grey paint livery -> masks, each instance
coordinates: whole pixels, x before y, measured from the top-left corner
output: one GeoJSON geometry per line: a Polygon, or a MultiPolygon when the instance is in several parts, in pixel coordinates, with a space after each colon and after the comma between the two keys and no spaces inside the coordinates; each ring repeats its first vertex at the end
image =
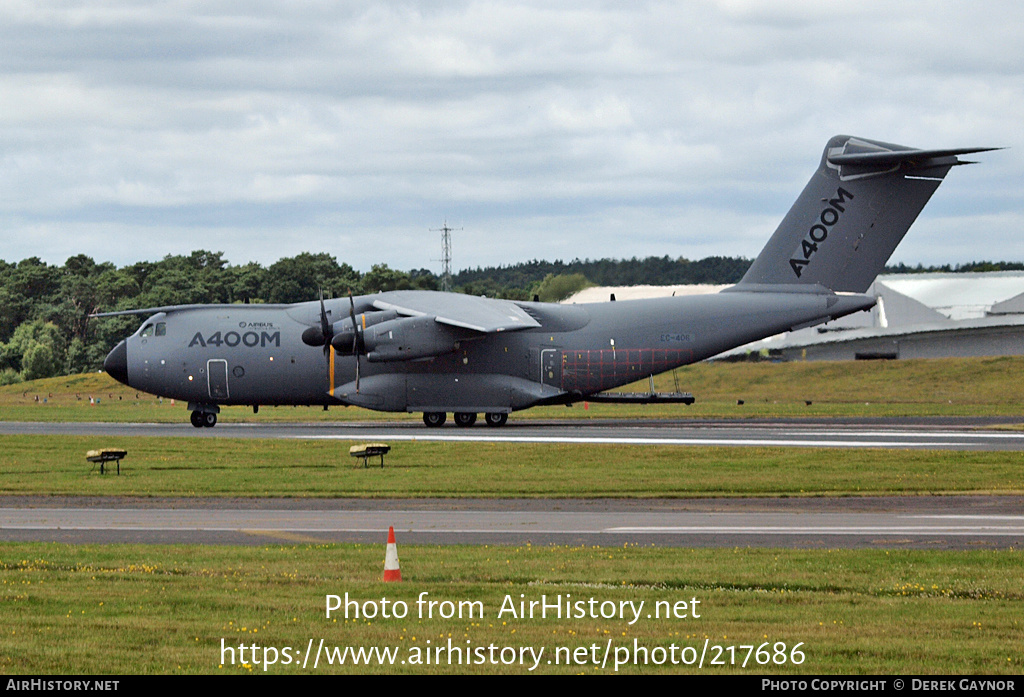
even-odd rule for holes
{"type": "Polygon", "coordinates": [[[355,405],[382,411],[423,412],[427,425],[440,426],[451,411],[459,425],[472,425],[478,413],[486,413],[488,425],[502,425],[510,412],[542,404],[571,403],[678,366],[695,362],[748,342],[871,308],[876,300],[865,292],[951,167],[963,162],[956,156],[988,149],[922,150],[842,135],[829,140],[815,174],[740,283],[717,294],[566,306],[490,299],[428,291],[400,291],[287,305],[180,306],[131,311],[150,315],[137,332],[113,349],[104,366],[113,377],[137,389],[188,402],[195,426],[214,425],[220,405],[355,405]]]}

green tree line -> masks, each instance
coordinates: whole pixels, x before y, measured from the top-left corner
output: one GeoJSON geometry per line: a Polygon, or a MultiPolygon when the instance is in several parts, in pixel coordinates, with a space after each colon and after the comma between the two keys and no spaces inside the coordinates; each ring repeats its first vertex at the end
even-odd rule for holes
{"type": "Polygon", "coordinates": [[[454,287],[480,288],[485,295],[488,289],[530,289],[549,275],[554,277],[581,274],[593,285],[606,286],[706,284],[725,284],[738,282],[751,264],[751,260],[738,257],[710,257],[695,261],[682,258],[675,259],[666,256],[616,260],[612,259],[560,261],[549,262],[536,260],[507,266],[464,270],[452,276],[454,287]]]}
{"type": "MultiPolygon", "coordinates": [[[[231,265],[221,252],[198,250],[188,255],[169,255],[157,262],[143,261],[121,267],[82,255],[71,256],[62,266],[50,265],[33,256],[13,264],[0,259],[0,384],[98,369],[110,348],[137,328],[138,317],[126,317],[95,320],[89,315],[99,312],[194,303],[292,303],[317,299],[321,288],[329,297],[408,289],[438,290],[441,279],[428,269],[394,270],[383,264],[374,265],[369,272],[361,272],[325,253],[304,253],[280,260],[266,267],[256,263],[231,265]]],[[[532,261],[508,266],[464,270],[453,276],[453,286],[457,292],[507,299],[557,301],[589,285],[612,285],[708,283],[721,284],[737,282],[752,262],[744,258],[711,257],[697,261],[665,257],[619,260],[532,261]]],[[[1024,264],[1001,262],[974,262],[958,267],[887,267],[889,272],[959,271],[1024,269],[1024,264]]]]}

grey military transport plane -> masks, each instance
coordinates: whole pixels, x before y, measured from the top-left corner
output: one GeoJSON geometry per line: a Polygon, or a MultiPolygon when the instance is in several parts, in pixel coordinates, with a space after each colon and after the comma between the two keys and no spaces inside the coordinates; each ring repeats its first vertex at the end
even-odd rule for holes
{"type": "MultiPolygon", "coordinates": [[[[629,399],[608,390],[777,333],[814,325],[873,307],[876,300],[865,292],[952,166],[966,163],[956,156],[994,148],[921,150],[848,136],[836,136],[828,142],[816,172],[740,283],[715,294],[575,305],[512,301],[430,291],[397,291],[284,305],[188,305],[109,313],[149,315],[140,328],[111,351],[103,366],[112,377],[136,389],[188,402],[193,426],[215,426],[221,405],[347,405],[392,412],[422,412],[426,426],[440,427],[452,411],[457,426],[472,426],[481,412],[489,426],[505,425],[510,412],[540,405],[629,399]]],[[[693,402],[690,394],[634,395],[632,401],[693,402]]]]}

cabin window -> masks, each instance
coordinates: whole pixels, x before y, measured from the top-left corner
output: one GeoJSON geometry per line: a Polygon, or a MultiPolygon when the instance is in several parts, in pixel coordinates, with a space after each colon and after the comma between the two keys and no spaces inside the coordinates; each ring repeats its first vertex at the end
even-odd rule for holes
{"type": "Polygon", "coordinates": [[[156,324],[155,335],[158,336],[166,336],[166,322],[159,322],[156,324]]]}
{"type": "Polygon", "coordinates": [[[151,323],[144,326],[141,331],[140,334],[141,337],[149,337],[154,335],[154,325],[151,323]]]}

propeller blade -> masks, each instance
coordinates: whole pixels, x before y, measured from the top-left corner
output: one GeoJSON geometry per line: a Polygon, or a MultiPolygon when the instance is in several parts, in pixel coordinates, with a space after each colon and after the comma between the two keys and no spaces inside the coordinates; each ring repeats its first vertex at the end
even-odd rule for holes
{"type": "Polygon", "coordinates": [[[333,329],[331,324],[328,319],[325,307],[323,290],[321,287],[319,292],[320,308],[321,331],[323,338],[324,353],[325,357],[329,357],[328,353],[331,348],[330,344],[333,337],[333,329]]]}
{"type": "Polygon", "coordinates": [[[349,296],[350,302],[350,315],[353,327],[353,342],[352,351],[355,356],[356,362],[355,372],[356,392],[358,395],[360,386],[360,360],[358,350],[358,345],[359,333],[358,326],[356,322],[354,306],[354,300],[350,292],[349,296]]]}

